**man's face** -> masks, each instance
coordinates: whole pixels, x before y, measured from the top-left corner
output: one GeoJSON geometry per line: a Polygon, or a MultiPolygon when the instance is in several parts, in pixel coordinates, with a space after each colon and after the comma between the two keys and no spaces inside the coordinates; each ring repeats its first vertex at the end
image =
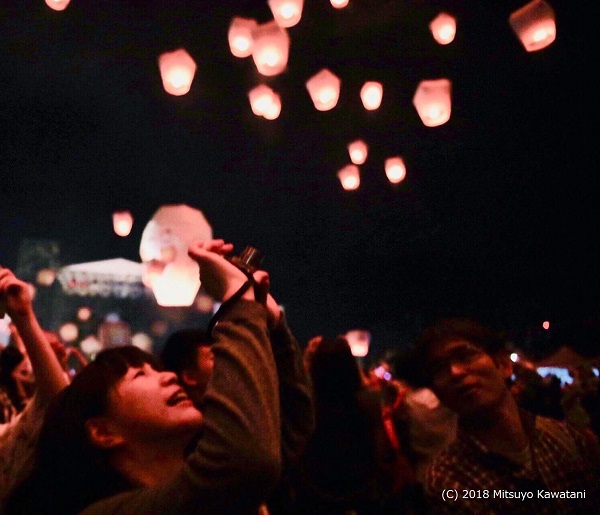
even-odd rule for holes
{"type": "Polygon", "coordinates": [[[431,376],[433,380],[432,389],[444,404],[460,415],[469,415],[492,409],[502,401],[509,392],[505,381],[510,376],[512,369],[511,363],[508,357],[499,357],[495,360],[478,347],[462,339],[457,339],[439,345],[433,348],[429,357],[429,365],[431,376]]]}

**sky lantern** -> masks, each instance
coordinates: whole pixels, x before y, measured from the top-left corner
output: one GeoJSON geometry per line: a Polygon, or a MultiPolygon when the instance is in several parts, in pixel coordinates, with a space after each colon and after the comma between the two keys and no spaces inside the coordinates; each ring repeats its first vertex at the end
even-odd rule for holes
{"type": "Polygon", "coordinates": [[[380,105],[382,100],[383,90],[382,84],[378,82],[373,81],[365,82],[361,89],[360,94],[361,100],[365,109],[370,110],[374,110],[378,109],[380,105]]]}
{"type": "Polygon", "coordinates": [[[429,26],[431,32],[436,42],[442,45],[450,44],[454,40],[456,33],[456,19],[449,14],[442,12],[435,18],[431,22],[429,26]]]}
{"type": "Polygon", "coordinates": [[[67,322],[60,327],[58,332],[61,339],[66,343],[70,343],[74,341],[78,338],[79,332],[77,325],[71,322],[67,322]]]}
{"type": "Polygon", "coordinates": [[[351,190],[356,190],[360,184],[360,180],[359,167],[353,164],[349,164],[351,165],[347,165],[338,171],[337,175],[339,179],[344,190],[350,191],[351,190]]]}
{"type": "Polygon", "coordinates": [[[77,317],[80,321],[85,322],[89,321],[90,320],[92,315],[92,311],[90,307],[86,306],[82,306],[78,308],[77,313],[77,317]]]}
{"type": "Polygon", "coordinates": [[[249,19],[238,17],[234,17],[229,27],[228,34],[228,40],[231,52],[235,57],[244,58],[249,56],[252,54],[253,46],[253,33],[258,25],[254,19],[249,19]]]}
{"type": "Polygon", "coordinates": [[[113,213],[113,225],[114,231],[118,236],[125,237],[129,235],[131,231],[133,222],[133,217],[129,211],[117,211],[113,213]]]}
{"type": "Polygon", "coordinates": [[[252,53],[253,60],[259,73],[265,76],[274,76],[280,74],[286,69],[289,55],[290,40],[285,28],[281,27],[273,20],[257,26],[253,33],[254,43],[252,53]]]}
{"type": "Polygon", "coordinates": [[[540,50],[550,45],[556,39],[556,33],[555,14],[553,9],[548,3],[543,0],[533,0],[519,9],[513,12],[509,17],[509,22],[513,30],[527,51],[530,52],[540,50]]]}
{"type": "Polygon", "coordinates": [[[352,352],[353,356],[358,357],[365,357],[368,353],[371,337],[370,333],[368,331],[360,329],[354,329],[356,330],[351,330],[346,333],[345,337],[349,344],[352,352]]]}
{"type": "Polygon", "coordinates": [[[406,174],[406,167],[404,162],[401,157],[394,157],[386,159],[385,164],[385,172],[387,177],[390,182],[395,184],[401,182],[405,178],[406,174]]]}
{"type": "Polygon", "coordinates": [[[62,11],[66,9],[70,2],[70,0],[44,0],[48,7],[49,7],[53,10],[58,11],[62,11]]]}
{"type": "Polygon", "coordinates": [[[413,98],[413,103],[424,125],[428,127],[434,127],[439,126],[445,123],[449,120],[451,112],[451,82],[447,79],[439,79],[435,80],[425,80],[420,82],[413,98]]]}
{"type": "Polygon", "coordinates": [[[363,164],[366,160],[368,153],[368,146],[364,141],[359,139],[352,142],[348,146],[348,150],[352,163],[359,165],[363,164]]]}
{"type": "Polygon", "coordinates": [[[272,12],[275,22],[281,27],[288,28],[296,25],[301,20],[303,5],[303,0],[269,0],[268,4],[272,12]]]}
{"type": "Polygon", "coordinates": [[[274,93],[272,101],[263,114],[263,117],[268,120],[273,120],[279,117],[281,110],[281,102],[280,95],[274,93]]]}
{"type": "Polygon", "coordinates": [[[49,268],[45,268],[38,271],[36,275],[36,283],[42,286],[51,286],[54,282],[56,278],[56,274],[55,270],[49,268]]]}
{"type": "Polygon", "coordinates": [[[253,113],[258,116],[263,116],[266,111],[274,101],[275,94],[271,88],[263,84],[261,84],[249,91],[248,96],[253,113]]]}
{"type": "Polygon", "coordinates": [[[335,8],[337,9],[341,9],[347,6],[349,2],[349,0],[330,0],[331,5],[335,8]]]}
{"type": "Polygon", "coordinates": [[[155,213],[144,229],[140,244],[140,256],[145,267],[143,278],[144,283],[151,288],[159,305],[164,306],[191,306],[200,286],[198,264],[188,256],[187,251],[192,241],[212,239],[212,229],[201,211],[184,204],[162,205],[155,213]]]}
{"type": "Polygon", "coordinates": [[[197,66],[195,62],[185,49],[181,48],[171,52],[167,52],[160,55],[158,61],[164,89],[168,93],[172,95],[179,96],[187,94],[190,90],[197,66]]]}
{"type": "Polygon", "coordinates": [[[306,87],[310,95],[316,109],[320,111],[327,111],[335,107],[339,99],[341,80],[330,71],[324,68],[306,81],[306,87]]]}

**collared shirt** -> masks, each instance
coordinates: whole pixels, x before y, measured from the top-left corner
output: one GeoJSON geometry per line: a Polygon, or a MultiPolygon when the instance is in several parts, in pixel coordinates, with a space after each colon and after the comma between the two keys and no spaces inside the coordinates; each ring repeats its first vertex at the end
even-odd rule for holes
{"type": "Polygon", "coordinates": [[[598,453],[598,442],[588,438],[568,424],[521,411],[521,418],[529,439],[530,456],[520,464],[492,451],[463,429],[459,428],[457,439],[452,445],[437,455],[426,472],[425,489],[432,513],[491,514],[584,514],[597,513],[600,505],[600,487],[598,453]]]}

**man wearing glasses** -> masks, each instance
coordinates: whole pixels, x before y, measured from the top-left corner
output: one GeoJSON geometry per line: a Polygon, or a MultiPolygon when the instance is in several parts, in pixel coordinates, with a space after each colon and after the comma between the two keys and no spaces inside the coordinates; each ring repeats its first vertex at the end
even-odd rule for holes
{"type": "Polygon", "coordinates": [[[425,370],[427,382],[441,401],[458,415],[459,425],[456,441],[436,456],[426,472],[425,490],[432,513],[538,514],[595,513],[600,505],[599,490],[600,452],[596,435],[584,433],[563,422],[531,414],[519,408],[508,387],[508,381],[512,373],[512,363],[501,339],[491,330],[474,321],[465,319],[444,319],[424,331],[419,338],[417,349],[425,370]]]}

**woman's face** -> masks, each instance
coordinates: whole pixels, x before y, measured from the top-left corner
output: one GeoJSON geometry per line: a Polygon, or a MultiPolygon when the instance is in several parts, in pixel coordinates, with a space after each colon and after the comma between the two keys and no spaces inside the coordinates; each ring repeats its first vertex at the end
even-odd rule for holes
{"type": "Polygon", "coordinates": [[[119,428],[121,433],[130,441],[180,436],[185,437],[192,436],[198,432],[202,424],[202,414],[193,404],[177,381],[176,375],[170,371],[158,372],[147,363],[140,367],[130,367],[124,376],[111,391],[109,398],[108,416],[119,428]]]}

